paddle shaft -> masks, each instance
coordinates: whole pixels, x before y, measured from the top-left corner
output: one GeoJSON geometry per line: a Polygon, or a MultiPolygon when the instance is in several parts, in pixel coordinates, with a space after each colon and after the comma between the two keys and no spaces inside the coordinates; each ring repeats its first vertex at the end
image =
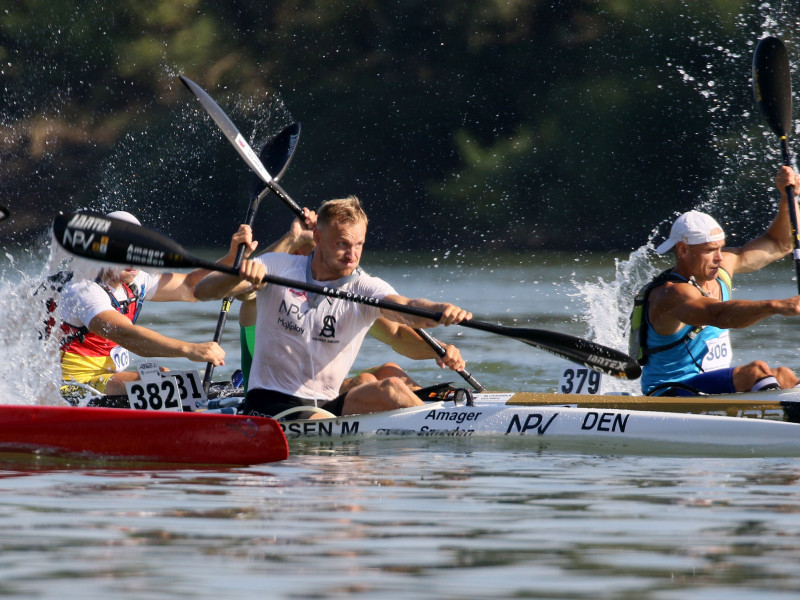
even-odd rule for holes
{"type": "MultiPolygon", "coordinates": [[[[788,210],[794,249],[793,254],[798,292],[800,294],[800,238],[797,211],[797,204],[793,185],[788,185],[785,189],[788,210]]],[[[786,136],[781,136],[780,141],[782,157],[784,166],[792,166],[791,157],[786,136]]]]}
{"type": "MultiPolygon", "coordinates": [[[[434,351],[439,357],[443,358],[446,353],[446,349],[424,329],[416,328],[414,330],[434,351]]],[[[482,392],[486,391],[484,387],[465,369],[455,371],[477,391],[482,392]]]]}
{"type": "MultiPolygon", "coordinates": [[[[219,343],[226,324],[228,314],[234,297],[227,297],[223,299],[213,338],[213,341],[219,343]]],[[[250,202],[245,222],[246,225],[252,226],[260,201],[272,190],[268,186],[254,199],[250,202]]],[[[208,361],[206,368],[202,384],[204,390],[208,393],[214,370],[214,364],[208,361]]],[[[233,267],[237,269],[239,268],[244,257],[245,247],[243,243],[239,245],[234,261],[233,267]]]]}
{"type": "MultiPolygon", "coordinates": [[[[274,182],[282,177],[291,161],[297,146],[300,133],[300,123],[295,123],[286,127],[273,138],[267,141],[260,154],[263,160],[259,159],[262,169],[267,170],[262,163],[267,162],[276,174],[274,182]]],[[[252,227],[261,200],[273,189],[269,187],[262,188],[260,177],[253,175],[253,183],[251,187],[251,197],[244,223],[252,227]]],[[[213,339],[214,342],[220,342],[233,299],[231,296],[223,299],[213,339]]],[[[215,366],[211,362],[207,363],[202,385],[207,394],[210,386],[215,366]]],[[[244,257],[245,246],[243,242],[238,248],[233,265],[235,269],[239,267],[244,257]]]]}
{"type": "MultiPolygon", "coordinates": [[[[101,262],[161,268],[199,268],[226,273],[239,278],[239,272],[232,267],[215,263],[192,256],[184,248],[168,237],[138,225],[92,213],[74,213],[56,216],[53,223],[53,233],[57,243],[70,253],[101,262]]],[[[600,372],[621,378],[635,379],[641,375],[641,368],[633,358],[622,352],[590,341],[565,334],[545,330],[506,327],[474,320],[461,321],[462,326],[509,337],[600,372]]],[[[441,321],[443,313],[361,295],[351,292],[268,275],[262,281],[327,296],[374,306],[379,308],[420,317],[435,322],[441,321]]]]}

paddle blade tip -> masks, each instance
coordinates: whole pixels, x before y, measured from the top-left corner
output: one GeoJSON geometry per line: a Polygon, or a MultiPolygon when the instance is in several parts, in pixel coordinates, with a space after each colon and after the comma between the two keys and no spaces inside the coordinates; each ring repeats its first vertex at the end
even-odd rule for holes
{"type": "Polygon", "coordinates": [[[98,213],[81,211],[73,213],[56,215],[53,222],[52,233],[56,243],[70,254],[94,261],[152,268],[179,268],[196,266],[198,260],[193,258],[178,244],[169,238],[136,224],[103,215],[98,213]]]}
{"type": "Polygon", "coordinates": [[[625,378],[629,380],[635,380],[641,377],[642,371],[641,367],[636,360],[631,359],[624,372],[625,374],[625,378]]]}
{"type": "Polygon", "coordinates": [[[752,79],[754,97],[773,132],[780,138],[784,138],[790,129],[792,117],[791,78],[788,54],[785,46],[781,40],[773,36],[767,36],[759,41],[753,55],[752,79]]]}

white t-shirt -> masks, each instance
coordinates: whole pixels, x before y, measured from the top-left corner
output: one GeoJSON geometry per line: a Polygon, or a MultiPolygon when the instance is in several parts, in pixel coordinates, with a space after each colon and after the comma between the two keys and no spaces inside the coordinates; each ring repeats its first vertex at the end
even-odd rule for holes
{"type": "MultiPolygon", "coordinates": [[[[338,395],[341,384],[350,371],[364,338],[372,324],[381,314],[379,307],[323,296],[314,298],[314,294],[273,284],[269,284],[257,294],[257,316],[254,356],[248,387],[252,389],[264,389],[277,391],[307,399],[333,399],[338,395]]],[[[268,274],[298,281],[306,281],[308,257],[274,253],[268,253],[255,258],[265,265],[268,274]]],[[[336,287],[366,296],[381,299],[396,292],[386,281],[362,273],[357,279],[336,287]]],[[[332,282],[320,282],[312,280],[307,282],[330,287],[332,282]]]]}
{"type": "MultiPolygon", "coordinates": [[[[101,312],[115,309],[107,292],[100,284],[90,280],[82,280],[65,287],[59,300],[57,301],[61,309],[61,317],[64,322],[77,327],[84,326],[88,327],[91,320],[101,312]]],[[[144,299],[152,298],[157,289],[160,276],[139,271],[132,282],[141,290],[144,285],[144,299]]],[[[118,288],[111,290],[119,303],[127,300],[127,293],[121,284],[118,288]]]]}

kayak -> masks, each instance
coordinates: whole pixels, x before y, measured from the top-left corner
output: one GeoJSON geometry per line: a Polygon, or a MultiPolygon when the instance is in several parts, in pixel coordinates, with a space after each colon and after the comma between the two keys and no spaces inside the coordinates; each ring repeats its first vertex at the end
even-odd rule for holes
{"type": "Polygon", "coordinates": [[[583,408],[600,408],[625,410],[654,411],[775,420],[800,423],[800,389],[789,389],[719,395],[688,396],[684,397],[571,394],[539,393],[524,392],[493,395],[494,398],[502,397],[509,405],[562,405],[583,408]]]}
{"type": "MultiPolygon", "coordinates": [[[[319,442],[363,440],[460,439],[506,441],[518,446],[537,449],[546,448],[624,453],[654,453],[703,455],[800,456],[800,390],[793,389],[714,396],[673,397],[509,392],[473,393],[470,397],[456,392],[445,401],[438,395],[419,407],[372,414],[336,417],[319,409],[303,407],[275,417],[289,442],[319,442]],[[308,411],[319,412],[314,419],[307,418],[308,411]]],[[[234,412],[242,401],[241,388],[219,389],[219,396],[206,402],[196,413],[171,413],[178,418],[193,417],[220,418],[234,412]]],[[[75,407],[67,410],[111,410],[110,420],[120,412],[146,414],[150,411],[75,407]]],[[[188,461],[197,463],[197,456],[189,451],[188,461]]],[[[243,460],[235,452],[232,461],[243,460]]],[[[231,414],[227,418],[245,418],[231,414]]]]}
{"type": "Polygon", "coordinates": [[[0,452],[33,453],[52,456],[154,463],[225,465],[253,465],[283,460],[288,457],[288,443],[279,425],[274,419],[209,413],[167,412],[111,408],[55,406],[0,405],[0,452]]]}
{"type": "Polygon", "coordinates": [[[751,400],[732,399],[721,401],[734,403],[723,410],[724,414],[711,414],[713,404],[698,405],[689,410],[676,410],[680,403],[667,407],[661,400],[676,402],[677,398],[661,399],[653,398],[656,409],[634,410],[616,407],[613,403],[631,402],[631,396],[589,396],[592,406],[583,406],[582,401],[568,395],[547,394],[475,393],[473,403],[433,402],[420,406],[379,413],[341,417],[289,420],[276,416],[290,442],[333,442],[359,440],[487,440],[500,441],[528,449],[558,449],[607,453],[693,455],[700,456],[800,456],[800,424],[784,421],[785,411],[774,415],[764,415],[765,406],[780,405],[777,401],[762,400],[761,414],[748,415],[756,418],[734,418],[758,405],[751,400]],[[691,414],[698,409],[708,414],[691,414]]]}

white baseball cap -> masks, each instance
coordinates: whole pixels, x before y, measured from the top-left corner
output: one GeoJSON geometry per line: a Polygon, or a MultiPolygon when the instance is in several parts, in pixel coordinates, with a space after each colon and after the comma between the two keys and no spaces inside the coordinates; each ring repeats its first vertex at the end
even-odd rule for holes
{"type": "Polygon", "coordinates": [[[690,245],[721,241],[725,239],[725,235],[720,225],[709,215],[701,212],[692,210],[679,216],[672,225],[669,238],[656,248],[657,254],[664,254],[679,242],[683,242],[690,245]]]}
{"type": "Polygon", "coordinates": [[[124,221],[138,225],[141,225],[140,221],[136,217],[130,213],[125,211],[114,211],[107,214],[106,216],[112,218],[124,221]]]}

